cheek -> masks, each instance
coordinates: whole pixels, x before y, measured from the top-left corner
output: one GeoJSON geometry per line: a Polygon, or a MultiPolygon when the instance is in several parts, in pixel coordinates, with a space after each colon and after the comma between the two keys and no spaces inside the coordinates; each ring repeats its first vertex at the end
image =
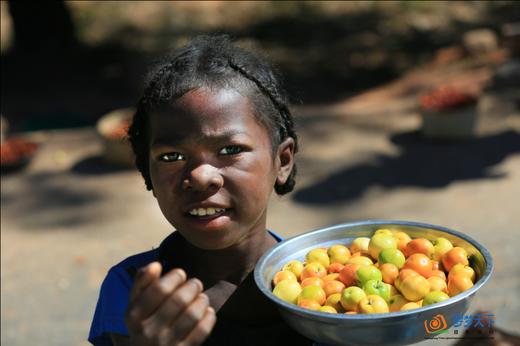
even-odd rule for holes
{"type": "Polygon", "coordinates": [[[253,204],[254,203],[263,202],[268,199],[273,190],[276,179],[276,173],[270,152],[267,152],[258,157],[254,160],[248,161],[236,167],[230,167],[228,172],[230,180],[228,186],[241,195],[248,201],[253,204]]]}
{"type": "Polygon", "coordinates": [[[154,194],[157,197],[168,195],[170,191],[174,191],[175,187],[174,185],[176,172],[171,170],[162,169],[158,169],[156,165],[152,164],[149,166],[150,178],[153,186],[154,194]]]}

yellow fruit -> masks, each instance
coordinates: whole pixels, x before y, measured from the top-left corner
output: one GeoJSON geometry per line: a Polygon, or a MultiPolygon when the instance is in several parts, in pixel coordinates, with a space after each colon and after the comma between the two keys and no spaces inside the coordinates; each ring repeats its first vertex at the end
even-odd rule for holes
{"type": "Polygon", "coordinates": [[[279,298],[289,303],[296,304],[298,297],[302,290],[301,286],[297,281],[293,280],[282,280],[274,287],[273,294],[279,298]]]}

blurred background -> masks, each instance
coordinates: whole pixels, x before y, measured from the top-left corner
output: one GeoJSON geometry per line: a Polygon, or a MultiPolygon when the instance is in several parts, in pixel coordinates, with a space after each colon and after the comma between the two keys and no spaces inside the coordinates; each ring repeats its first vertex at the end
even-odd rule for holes
{"type": "MultiPolygon", "coordinates": [[[[7,345],[85,345],[101,282],[110,266],[135,253],[157,247],[171,230],[131,162],[124,138],[124,128],[143,87],[143,79],[150,63],[199,34],[228,33],[243,47],[263,52],[279,67],[291,96],[302,147],[297,159],[299,173],[296,191],[282,198],[273,197],[268,226],[287,237],[336,223],[366,219],[399,219],[437,224],[465,232],[490,249],[497,266],[491,281],[478,293],[471,308],[494,312],[498,327],[518,333],[520,270],[516,256],[520,243],[516,235],[520,222],[517,197],[520,190],[520,7],[515,1],[481,2],[366,1],[360,2],[261,1],[161,2],[118,1],[36,2],[1,1],[1,100],[2,132],[1,225],[1,341],[7,345]]],[[[434,340],[424,344],[453,344],[458,340],[434,340]]]]}

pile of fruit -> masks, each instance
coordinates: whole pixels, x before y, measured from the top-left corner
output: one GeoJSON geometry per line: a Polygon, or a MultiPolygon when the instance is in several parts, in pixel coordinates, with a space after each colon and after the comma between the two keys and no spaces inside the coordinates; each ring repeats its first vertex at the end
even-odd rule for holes
{"type": "Polygon", "coordinates": [[[476,102],[477,98],[472,95],[451,87],[443,86],[436,89],[431,92],[420,97],[420,103],[423,110],[434,112],[440,112],[463,107],[476,102]]]}
{"type": "Polygon", "coordinates": [[[1,151],[0,160],[2,165],[12,165],[17,164],[33,155],[37,148],[37,144],[30,142],[17,138],[10,138],[3,142],[0,147],[1,151]]]}
{"type": "Polygon", "coordinates": [[[475,272],[469,264],[467,251],[463,248],[455,246],[446,238],[440,237],[433,241],[423,238],[412,239],[407,233],[398,230],[378,229],[371,238],[365,237],[356,238],[350,246],[336,244],[326,248],[314,248],[306,254],[305,262],[293,260],[285,264],[282,269],[275,274],[273,280],[273,292],[278,298],[301,307],[324,312],[354,314],[386,313],[413,309],[443,301],[472,287],[475,280],[475,272]]]}

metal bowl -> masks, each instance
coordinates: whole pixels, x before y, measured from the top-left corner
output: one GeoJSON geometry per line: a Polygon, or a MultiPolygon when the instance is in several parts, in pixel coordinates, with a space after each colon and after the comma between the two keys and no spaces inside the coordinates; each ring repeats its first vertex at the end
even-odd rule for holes
{"type": "Polygon", "coordinates": [[[493,266],[491,255],[487,249],[467,235],[439,226],[413,222],[381,220],[382,221],[367,221],[343,224],[313,231],[288,239],[276,245],[261,257],[255,268],[254,276],[257,286],[266,296],[278,305],[281,315],[288,324],[298,332],[317,342],[338,345],[404,345],[418,342],[433,336],[428,332],[426,327],[431,320],[443,318],[446,322],[446,330],[453,325],[455,317],[463,314],[468,310],[470,302],[475,293],[489,280],[493,266]],[[445,301],[413,310],[380,314],[358,314],[354,315],[322,313],[302,308],[277,298],[272,292],[272,278],[290,260],[303,260],[307,252],[316,247],[328,247],[336,243],[349,244],[357,237],[369,237],[379,228],[397,229],[408,233],[412,238],[423,237],[430,240],[440,237],[448,238],[454,245],[465,248],[468,253],[470,264],[475,271],[477,278],[473,287],[445,301]]]}

